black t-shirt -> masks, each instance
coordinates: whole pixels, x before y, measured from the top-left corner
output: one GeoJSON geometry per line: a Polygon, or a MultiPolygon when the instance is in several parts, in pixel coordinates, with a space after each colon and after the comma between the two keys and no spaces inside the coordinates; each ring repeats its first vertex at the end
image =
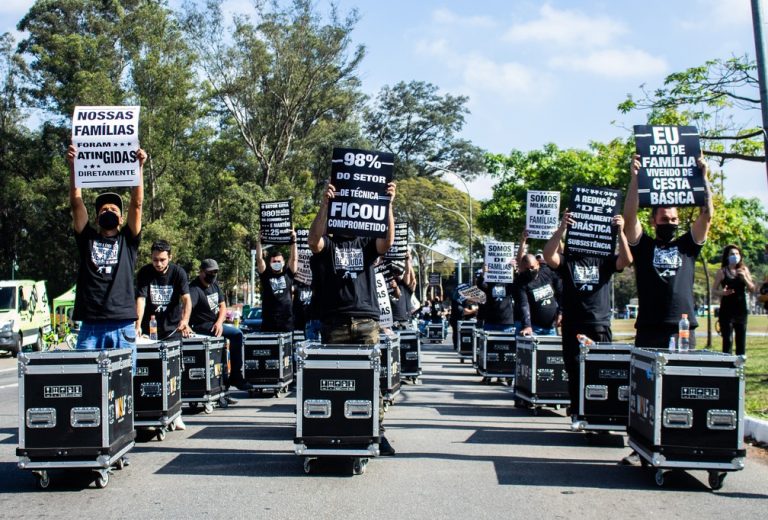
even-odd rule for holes
{"type": "Polygon", "coordinates": [[[737,276],[731,277],[728,273],[727,268],[722,268],[724,276],[720,284],[722,288],[729,288],[735,292],[728,295],[723,295],[721,298],[719,314],[720,318],[741,318],[746,319],[748,314],[747,295],[747,286],[745,281],[737,276]]]}
{"type": "Polygon", "coordinates": [[[313,268],[313,287],[317,302],[321,320],[325,321],[337,317],[369,318],[379,321],[380,315],[375,284],[374,262],[380,256],[376,248],[376,240],[369,237],[358,237],[348,238],[323,236],[324,249],[312,257],[320,257],[313,268]]]}
{"type": "Polygon", "coordinates": [[[514,312],[515,302],[513,289],[513,285],[508,283],[486,283],[480,278],[478,282],[480,288],[486,295],[486,302],[480,305],[478,311],[478,319],[485,323],[497,325],[512,325],[514,322],[514,312]]]}
{"type": "Polygon", "coordinates": [[[169,263],[165,273],[158,272],[151,263],[140,269],[137,275],[137,288],[136,295],[146,299],[144,314],[141,318],[142,333],[148,334],[150,317],[156,315],[158,338],[166,338],[176,330],[181,319],[183,307],[180,302],[182,295],[189,294],[189,284],[186,272],[174,263],[169,263]]]}
{"type": "Polygon", "coordinates": [[[312,289],[311,287],[300,282],[296,281],[294,285],[293,308],[293,326],[294,330],[303,330],[305,327],[307,322],[312,319],[311,315],[312,295],[312,289]]]}
{"type": "Polygon", "coordinates": [[[636,328],[665,324],[670,325],[678,324],[682,314],[687,313],[691,328],[698,326],[694,310],[693,293],[695,262],[702,246],[694,242],[693,235],[689,232],[668,244],[652,239],[644,233],[636,245],[630,247],[633,255],[638,291],[638,314],[636,328]]]}
{"type": "Polygon", "coordinates": [[[134,276],[138,248],[140,241],[140,234],[134,237],[128,226],[123,227],[115,237],[104,237],[88,223],[81,233],[75,233],[75,238],[79,253],[79,266],[73,320],[80,321],[132,320],[137,320],[135,303],[134,276]]]}
{"type": "Polygon", "coordinates": [[[282,273],[275,273],[269,266],[265,271],[259,274],[261,285],[261,290],[263,313],[263,321],[268,329],[274,324],[282,326],[288,326],[292,328],[293,316],[293,302],[292,298],[294,281],[294,274],[289,268],[285,268],[282,273]]]}
{"type": "Polygon", "coordinates": [[[561,278],[563,285],[563,322],[569,324],[584,324],[610,326],[611,322],[611,312],[610,297],[611,289],[610,282],[613,275],[617,271],[616,267],[617,255],[606,257],[592,257],[574,256],[564,257],[556,271],[561,278]]]}
{"type": "Polygon", "coordinates": [[[219,311],[219,305],[225,302],[225,297],[217,282],[215,282],[207,287],[204,287],[198,275],[189,285],[190,294],[192,309],[190,319],[190,326],[194,328],[209,331],[218,319],[219,311]]]}
{"type": "Polygon", "coordinates": [[[526,282],[520,279],[517,290],[517,294],[520,301],[520,320],[522,327],[535,326],[546,328],[553,327],[560,307],[559,303],[561,298],[561,279],[547,266],[542,264],[535,279],[526,282]]]}
{"type": "Polygon", "coordinates": [[[410,300],[412,293],[405,283],[400,279],[395,279],[400,291],[400,297],[397,299],[390,295],[392,306],[393,321],[398,322],[407,321],[410,319],[411,311],[410,300]]]}

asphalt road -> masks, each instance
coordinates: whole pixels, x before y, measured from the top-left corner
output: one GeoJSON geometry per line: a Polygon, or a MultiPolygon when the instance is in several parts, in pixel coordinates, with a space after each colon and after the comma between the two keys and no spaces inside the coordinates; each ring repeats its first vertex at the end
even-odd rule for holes
{"type": "Polygon", "coordinates": [[[672,474],[664,488],[656,487],[651,471],[616,464],[627,451],[624,437],[616,435],[590,442],[584,434],[570,432],[563,411],[546,411],[535,417],[511,406],[510,388],[500,385],[482,386],[469,365],[460,363],[448,344],[425,348],[423,384],[406,386],[386,417],[387,435],[397,451],[397,457],[372,459],[364,475],[353,477],[348,463],[325,463],[309,476],[304,474],[301,459],[293,453],[294,416],[292,395],[282,398],[248,398],[242,393],[239,405],[205,414],[184,415],[188,429],[169,433],[163,443],[155,440],[138,444],[130,454],[131,466],[114,473],[106,490],[95,488],[90,472],[52,472],[52,485],[47,491],[37,491],[33,475],[16,468],[17,420],[18,413],[15,360],[0,358],[0,514],[4,518],[276,518],[338,519],[365,516],[380,518],[698,518],[765,518],[768,510],[768,465],[763,453],[751,448],[745,471],[729,474],[722,491],[710,492],[705,471],[672,474]]]}

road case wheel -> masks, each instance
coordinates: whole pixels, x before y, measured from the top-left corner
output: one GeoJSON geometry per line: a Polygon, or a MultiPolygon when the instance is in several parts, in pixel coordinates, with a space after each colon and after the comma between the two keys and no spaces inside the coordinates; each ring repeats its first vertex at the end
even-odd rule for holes
{"type": "Polygon", "coordinates": [[[708,482],[711,489],[715,491],[720,490],[723,486],[724,481],[727,475],[727,472],[720,472],[712,470],[708,472],[709,474],[708,482]]]}
{"type": "Polygon", "coordinates": [[[204,412],[207,414],[211,414],[213,411],[213,404],[211,403],[206,403],[204,407],[204,412]]]}
{"type": "Polygon", "coordinates": [[[116,460],[114,465],[115,469],[120,470],[124,469],[125,465],[124,460],[121,456],[120,458],[116,460]]]}
{"type": "Polygon", "coordinates": [[[304,461],[303,467],[304,471],[305,474],[309,474],[311,473],[313,464],[312,465],[313,459],[309,458],[305,458],[304,461]]]}
{"type": "Polygon", "coordinates": [[[37,481],[37,485],[39,489],[47,489],[50,485],[51,481],[47,471],[43,471],[36,473],[37,481]]]}
{"type": "Polygon", "coordinates": [[[175,431],[176,429],[176,422],[175,420],[171,420],[167,427],[169,431],[175,431]]]}
{"type": "MultiPolygon", "coordinates": [[[[217,403],[220,408],[228,408],[229,404],[229,401],[228,401],[226,396],[222,396],[218,399],[217,403]]],[[[212,407],[214,405],[210,403],[209,403],[212,407]]]]}
{"type": "Polygon", "coordinates": [[[368,461],[368,459],[362,458],[355,458],[353,461],[353,475],[361,475],[365,473],[368,461]]]}
{"type": "Polygon", "coordinates": [[[665,480],[665,474],[664,470],[660,469],[658,469],[655,474],[655,482],[657,486],[662,487],[664,486],[665,480]]]}
{"type": "Polygon", "coordinates": [[[97,488],[102,489],[106,488],[109,482],[109,470],[97,470],[97,474],[96,483],[97,488]]]}
{"type": "Polygon", "coordinates": [[[160,428],[157,433],[156,436],[157,440],[161,442],[164,441],[164,440],[166,436],[166,432],[165,428],[160,428]]]}

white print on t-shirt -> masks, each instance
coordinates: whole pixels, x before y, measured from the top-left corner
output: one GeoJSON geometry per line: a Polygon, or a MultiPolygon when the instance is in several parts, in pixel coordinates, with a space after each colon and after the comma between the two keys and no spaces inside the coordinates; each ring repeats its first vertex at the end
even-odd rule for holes
{"type": "Polygon", "coordinates": [[[307,304],[311,301],[312,293],[313,292],[309,289],[302,289],[299,294],[300,300],[302,303],[307,304]]]}
{"type": "Polygon", "coordinates": [[[334,265],[336,271],[345,271],[344,278],[356,278],[358,273],[363,271],[364,261],[363,250],[360,248],[349,248],[345,249],[339,248],[335,248],[334,265]]]}
{"type": "Polygon", "coordinates": [[[283,293],[286,289],[287,285],[286,286],[286,281],[284,276],[276,278],[270,278],[269,280],[272,291],[274,295],[278,295],[283,293]]]}
{"type": "Polygon", "coordinates": [[[675,276],[678,270],[682,265],[682,258],[677,247],[661,248],[654,246],[653,262],[653,266],[661,278],[670,278],[675,276]]]}
{"type": "Polygon", "coordinates": [[[119,244],[117,240],[113,241],[105,241],[95,240],[92,242],[91,253],[92,263],[97,267],[97,272],[101,273],[110,274],[112,271],[112,267],[118,263],[119,249],[119,244]]]}
{"type": "Polygon", "coordinates": [[[574,284],[578,286],[580,291],[590,291],[594,290],[594,285],[599,284],[599,270],[598,266],[588,266],[574,265],[573,276],[574,284]]]}
{"type": "Polygon", "coordinates": [[[492,297],[495,299],[502,299],[506,297],[506,288],[502,285],[497,285],[492,288],[492,297]]]}
{"type": "Polygon", "coordinates": [[[173,290],[173,285],[162,285],[150,284],[150,296],[152,304],[155,306],[155,312],[164,312],[171,301],[173,290]]]}
{"type": "Polygon", "coordinates": [[[551,300],[554,296],[554,292],[552,287],[549,283],[540,287],[533,289],[532,292],[534,297],[534,301],[543,305],[547,305],[551,303],[551,300]]]}
{"type": "Polygon", "coordinates": [[[218,293],[212,293],[214,294],[209,294],[208,293],[207,298],[209,305],[209,307],[211,311],[215,311],[218,309],[219,305],[219,300],[218,293]]]}

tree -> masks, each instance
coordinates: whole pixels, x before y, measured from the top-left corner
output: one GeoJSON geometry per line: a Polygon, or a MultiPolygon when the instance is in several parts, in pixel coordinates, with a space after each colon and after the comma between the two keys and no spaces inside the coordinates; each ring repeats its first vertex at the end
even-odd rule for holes
{"type": "MultiPolygon", "coordinates": [[[[358,20],[355,10],[342,20],[335,9],[331,10],[327,23],[313,10],[311,0],[294,0],[288,8],[281,8],[275,1],[269,9],[262,3],[255,4],[258,20],[254,22],[247,16],[235,16],[232,31],[226,27],[220,0],[213,0],[202,13],[193,6],[186,6],[185,27],[202,60],[212,100],[223,115],[222,123],[234,125],[247,148],[255,159],[255,166],[249,179],[264,188],[270,187],[281,175],[291,179],[311,166],[312,146],[327,143],[327,136],[346,128],[362,98],[355,72],[364,55],[364,48],[360,46],[349,52],[351,32],[358,20]]],[[[326,150],[326,158],[330,159],[330,150],[326,150]]]]}
{"type": "Polygon", "coordinates": [[[758,80],[756,76],[756,63],[746,56],[710,60],[702,65],[671,74],[665,78],[664,86],[653,90],[641,85],[641,95],[636,99],[630,94],[617,108],[624,114],[634,110],[650,110],[649,121],[655,121],[659,124],[695,124],[700,131],[705,155],[719,159],[721,166],[726,160],[733,159],[760,162],[766,162],[761,129],[752,125],[750,111],[759,110],[760,105],[758,80]]]}
{"type": "Polygon", "coordinates": [[[394,87],[384,86],[375,99],[363,112],[364,132],[373,147],[393,153],[396,159],[396,169],[399,177],[431,176],[439,172],[438,166],[460,172],[468,178],[484,170],[483,151],[466,140],[457,137],[465,123],[465,117],[469,112],[466,106],[469,98],[465,96],[439,95],[437,86],[422,81],[398,82],[394,87]]]}

